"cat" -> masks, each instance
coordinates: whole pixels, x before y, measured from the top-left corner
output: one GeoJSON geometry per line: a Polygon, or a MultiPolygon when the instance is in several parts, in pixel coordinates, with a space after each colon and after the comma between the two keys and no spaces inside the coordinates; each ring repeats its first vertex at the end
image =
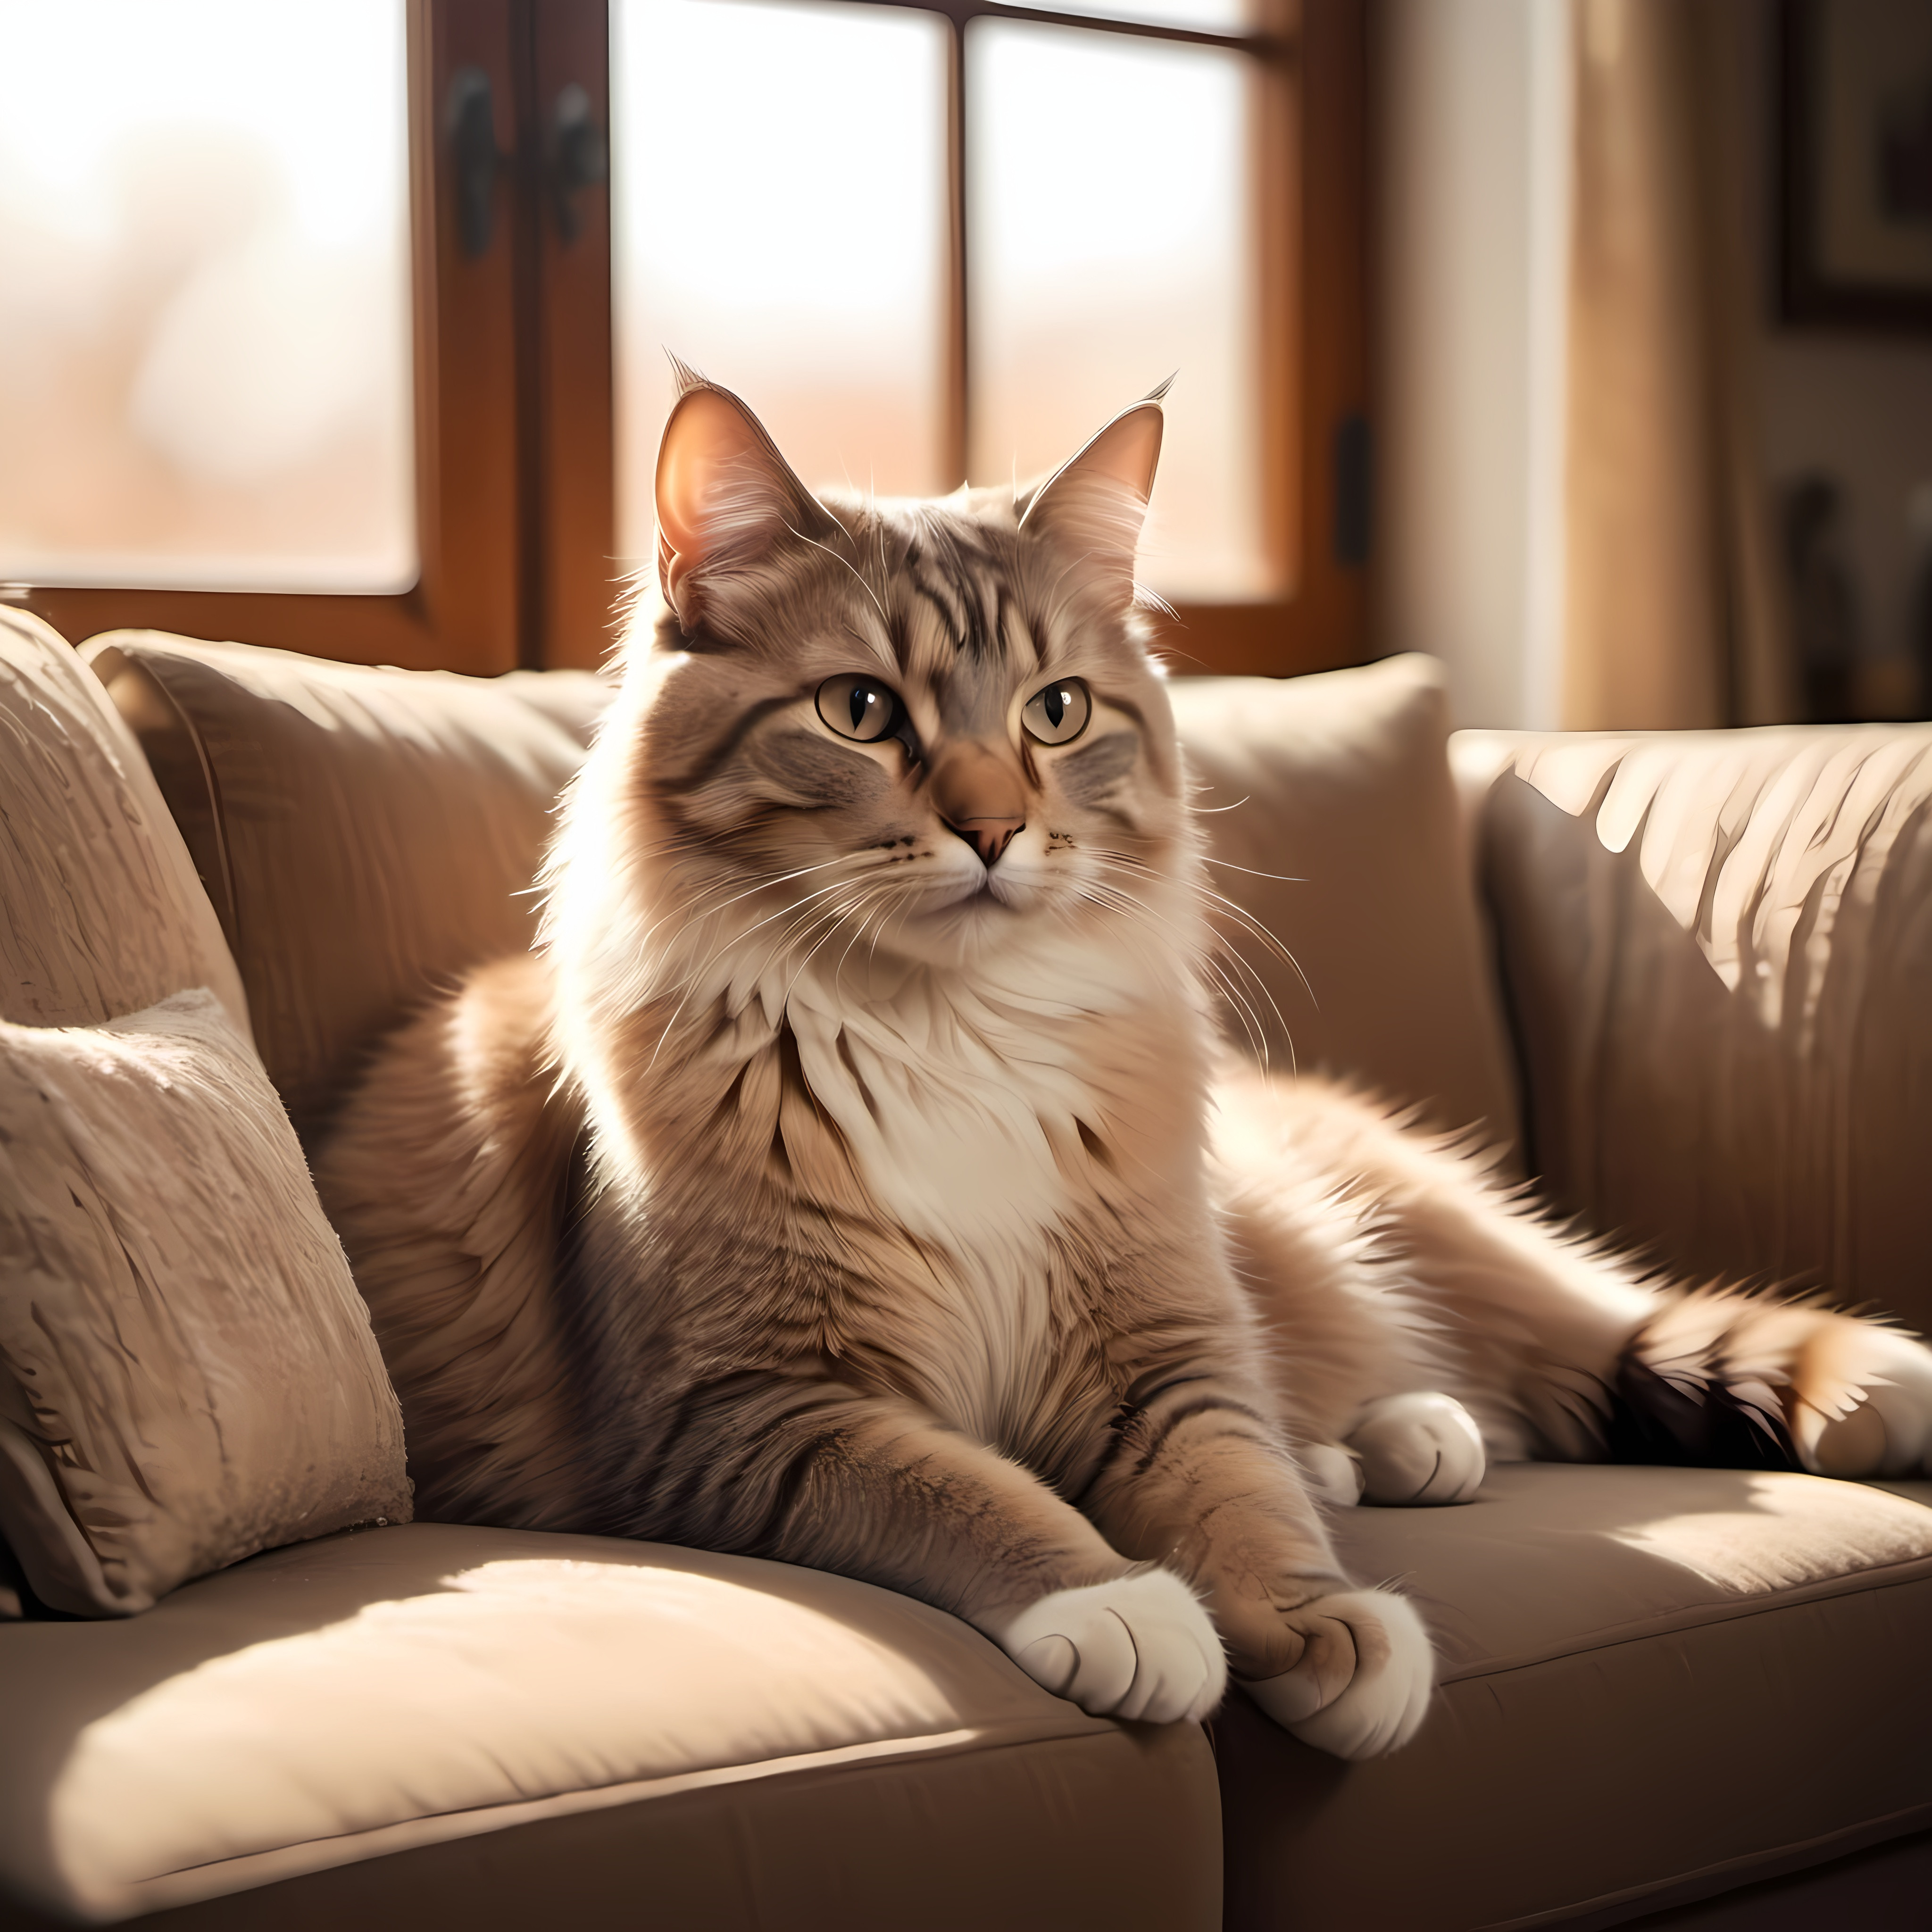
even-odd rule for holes
{"type": "Polygon", "coordinates": [[[1406,1599],[1346,1576],[1325,1524],[1333,1506],[1466,1501],[1493,1459],[1731,1458],[1848,1474],[1924,1468],[1932,1430],[1932,1354],[1899,1332],[1814,1306],[1668,1286],[1548,1226],[1467,1148],[1417,1132],[1342,1086],[1268,1077],[1220,1043],[1203,988],[1210,936],[1184,764],[1135,584],[1135,556],[1163,433],[1160,392],[1120,414],[1043,484],[914,502],[814,496],[738,398],[685,371],[656,470],[659,614],[633,622],[619,693],[561,809],[536,949],[482,968],[392,1039],[348,1104],[316,1166],[403,1402],[419,1516],[654,1538],[831,1569],[920,1597],[974,1624],[1042,1684],[1093,1712],[1160,1722],[1204,1716],[1234,1677],[1274,1720],[1346,1758],[1394,1749],[1422,1721],[1435,1675],[1430,1636],[1406,1599]]]}

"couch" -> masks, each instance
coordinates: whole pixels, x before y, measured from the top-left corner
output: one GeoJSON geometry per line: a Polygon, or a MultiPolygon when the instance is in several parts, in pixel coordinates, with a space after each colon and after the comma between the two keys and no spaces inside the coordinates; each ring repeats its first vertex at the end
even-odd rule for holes
{"type": "MultiPolygon", "coordinates": [[[[146,1921],[160,1927],[883,1928],[1438,1928],[1922,1923],[1932,1874],[1932,1486],[1680,1467],[1500,1466],[1466,1508],[1342,1512],[1339,1540],[1358,1576],[1400,1580],[1436,1633],[1442,1688],[1418,1738],[1390,1759],[1347,1766],[1288,1738],[1235,1694],[1205,1729],[1094,1720],[1031,1683],[978,1634],[922,1604],[838,1577],[696,1551],[466,1525],[398,1521],[283,1544],[182,1583],[139,1615],[79,1616],[40,1602],[20,1552],[1,1561],[0,1926],[146,1921]]],[[[1280,1064],[1340,1071],[1491,1146],[1562,1211],[1682,1269],[1810,1282],[1932,1324],[1932,728],[1884,727],[1584,738],[1450,731],[1440,672],[1414,657],[1298,680],[1177,680],[1174,692],[1222,892],[1289,942],[1300,971],[1250,946],[1230,1028],[1280,1064]]],[[[0,615],[0,1021],[38,1027],[98,1024],[200,981],[243,989],[254,1052],[303,1142],[313,1146],[373,1042],[470,961],[523,945],[550,803],[579,760],[607,692],[589,674],[518,674],[493,681],[376,670],[128,632],[70,649],[22,613],[0,615]],[[109,847],[158,884],[112,902],[109,847]]]]}

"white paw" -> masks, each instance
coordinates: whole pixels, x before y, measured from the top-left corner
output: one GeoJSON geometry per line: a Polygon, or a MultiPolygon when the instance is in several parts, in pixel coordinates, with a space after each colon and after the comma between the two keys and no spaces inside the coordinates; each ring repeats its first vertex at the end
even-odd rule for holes
{"type": "Polygon", "coordinates": [[[1160,1723],[1202,1718],[1219,1703],[1225,1690],[1227,1670],[1220,1637],[1187,1584],[1171,1571],[1155,1568],[1106,1582],[1052,1592],[989,1634],[1024,1670],[1048,1690],[1073,1702],[1091,1714],[1160,1723]]]}
{"type": "Polygon", "coordinates": [[[1426,1713],[1434,1683],[1435,1656],[1426,1630],[1407,1600],[1387,1591],[1363,1590],[1319,1598],[1294,1612],[1288,1621],[1308,1638],[1311,1655],[1320,1646],[1333,1655],[1345,1644],[1352,1651],[1354,1666],[1339,1693],[1310,1714],[1308,1706],[1312,1692],[1309,1673],[1300,1668],[1280,1677],[1244,1684],[1243,1688],[1264,1712],[1304,1742],[1347,1760],[1372,1757],[1394,1750],[1409,1740],[1426,1713]]]}
{"type": "Polygon", "coordinates": [[[1346,1446],[1361,1460],[1364,1501],[1382,1505],[1433,1505],[1465,1502],[1474,1497],[1484,1478],[1487,1462],[1480,1433],[1467,1410],[1452,1396],[1437,1393],[1412,1393],[1383,1398],[1365,1406],[1361,1421],[1346,1439],[1346,1446]]]}
{"type": "Polygon", "coordinates": [[[1330,1506],[1353,1507],[1361,1499],[1364,1478],[1360,1459],[1346,1448],[1324,1443],[1300,1445],[1295,1453],[1312,1490],[1330,1506]]]}
{"type": "Polygon", "coordinates": [[[1873,1326],[1859,1337],[1868,1372],[1864,1402],[1841,1418],[1828,1423],[1809,1442],[1800,1441],[1801,1458],[1814,1473],[1844,1477],[1907,1475],[1932,1469],[1932,1348],[1901,1331],[1873,1326]]]}

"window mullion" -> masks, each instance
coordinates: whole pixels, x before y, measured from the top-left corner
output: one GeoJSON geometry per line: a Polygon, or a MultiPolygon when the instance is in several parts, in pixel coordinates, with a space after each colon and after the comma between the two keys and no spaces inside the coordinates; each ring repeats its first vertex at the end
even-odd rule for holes
{"type": "Polygon", "coordinates": [[[600,662],[609,644],[616,534],[610,206],[608,164],[610,31],[607,0],[518,0],[526,14],[521,192],[527,276],[519,308],[524,556],[521,658],[529,665],[592,667],[600,662]]]}
{"type": "Polygon", "coordinates": [[[951,16],[947,109],[947,156],[950,236],[949,339],[946,366],[948,386],[944,474],[949,488],[968,478],[971,450],[972,402],[970,327],[970,237],[968,228],[968,79],[964,19],[951,16]]]}

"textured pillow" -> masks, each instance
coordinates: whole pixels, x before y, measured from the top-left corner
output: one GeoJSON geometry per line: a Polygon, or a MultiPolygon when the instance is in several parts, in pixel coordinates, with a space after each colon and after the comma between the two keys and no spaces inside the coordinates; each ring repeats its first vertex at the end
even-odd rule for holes
{"type": "Polygon", "coordinates": [[[240,979],[189,854],[139,748],[97,682],[58,634],[26,613],[0,608],[0,1018],[40,1025],[82,1024],[137,1010],[188,986],[211,987],[244,1031],[248,1021],[240,979]]]}
{"type": "Polygon", "coordinates": [[[1600,1231],[1654,1244],[1679,1268],[1817,1281],[1930,1327],[1932,1323],[1932,727],[1888,726],[1567,736],[1459,734],[1456,763],[1480,795],[1484,872],[1525,1072],[1528,1150],[1551,1197],[1600,1231]]]}
{"type": "Polygon", "coordinates": [[[400,1412],[339,1244],[324,1219],[291,1129],[250,1048],[210,993],[195,989],[128,1018],[78,1028],[0,1028],[0,1529],[42,1601],[82,1615],[126,1614],[146,1609],[178,1582],[266,1548],[410,1511],[400,1412]]]}
{"type": "MultiPolygon", "coordinates": [[[[1261,984],[1231,968],[1276,1069],[1319,1070],[1348,1076],[1394,1099],[1421,1104],[1428,1120],[1447,1128],[1482,1123],[1486,1138],[1507,1144],[1516,1133],[1516,1099],[1447,758],[1448,705],[1442,669],[1428,658],[1408,655],[1360,668],[1283,680],[1253,678],[1176,680],[1170,690],[1209,842],[1212,889],[1242,908],[1294,956],[1294,965],[1229,916],[1220,920],[1227,940],[1261,984]]],[[[1242,1016],[1230,1013],[1231,1031],[1245,1036],[1242,1016]]]]}
{"type": "Polygon", "coordinates": [[[312,1140],[358,1070],[364,1054],[421,1000],[479,960],[528,945],[536,908],[527,890],[541,858],[556,795],[574,772],[611,687],[588,672],[514,673],[493,680],[338,664],[249,646],[200,643],[152,632],[116,632],[93,640],[82,652],[137,735],[212,899],[246,985],[256,1047],[302,1138],[312,1140]]]}

